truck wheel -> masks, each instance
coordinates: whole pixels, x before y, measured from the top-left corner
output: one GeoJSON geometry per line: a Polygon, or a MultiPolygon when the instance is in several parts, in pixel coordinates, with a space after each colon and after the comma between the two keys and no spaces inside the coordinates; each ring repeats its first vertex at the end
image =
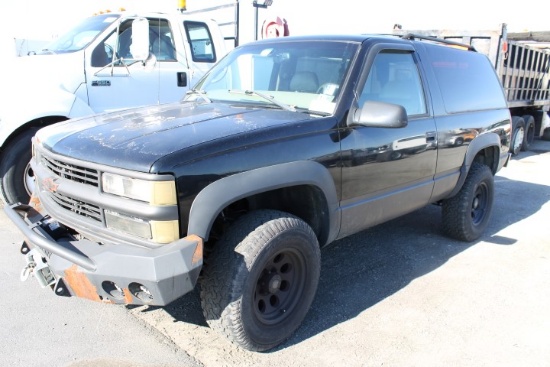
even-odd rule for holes
{"type": "Polygon", "coordinates": [[[550,128],[546,128],[543,132],[542,139],[546,141],[550,141],[550,128]]]}
{"type": "Polygon", "coordinates": [[[311,228],[302,220],[287,213],[269,210],[260,210],[248,214],[240,218],[216,244],[205,266],[201,283],[201,303],[205,317],[210,327],[223,333],[233,342],[248,350],[263,351],[273,348],[288,338],[302,322],[314,298],[318,283],[320,271],[320,251],[317,239],[311,228]]]}
{"type": "Polygon", "coordinates": [[[521,148],[522,151],[527,151],[531,148],[530,147],[534,140],[535,134],[535,124],[534,117],[530,115],[524,115],[523,118],[525,125],[525,130],[523,142],[521,148]]]}
{"type": "Polygon", "coordinates": [[[2,195],[5,202],[9,204],[19,202],[24,203],[28,203],[34,187],[34,176],[30,167],[31,151],[31,139],[35,134],[39,128],[32,127],[25,130],[13,139],[5,146],[0,163],[0,171],[2,187],[2,195]]]}
{"type": "Polygon", "coordinates": [[[476,240],[482,235],[488,224],[492,211],[494,192],[494,178],[489,167],[480,163],[474,163],[471,167],[467,177],[460,191],[453,197],[444,201],[442,209],[442,219],[443,229],[446,234],[451,237],[459,240],[468,242],[476,240]]]}
{"type": "Polygon", "coordinates": [[[525,133],[525,123],[522,117],[516,116],[512,116],[512,138],[511,142],[510,151],[513,155],[517,155],[522,149],[523,142],[525,133]]]}

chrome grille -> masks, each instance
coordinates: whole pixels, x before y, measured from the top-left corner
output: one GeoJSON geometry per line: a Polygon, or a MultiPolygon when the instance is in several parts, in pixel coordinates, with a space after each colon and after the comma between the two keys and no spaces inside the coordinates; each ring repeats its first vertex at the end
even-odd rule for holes
{"type": "Polygon", "coordinates": [[[62,178],[70,180],[76,182],[98,187],[99,183],[99,174],[97,170],[89,168],[71,164],[42,155],[42,161],[45,166],[51,171],[58,176],[62,178]]]}
{"type": "MultiPolygon", "coordinates": [[[[96,188],[99,187],[99,182],[100,172],[93,168],[86,167],[76,162],[67,162],[62,159],[57,157],[42,149],[37,149],[37,157],[41,165],[56,176],[64,180],[70,181],[96,188]]],[[[47,194],[58,206],[79,216],[87,218],[99,223],[103,223],[103,216],[102,209],[98,206],[78,199],[59,191],[53,190],[48,190],[47,194]]]]}
{"type": "Polygon", "coordinates": [[[89,218],[94,220],[98,222],[102,222],[101,210],[98,206],[80,201],[61,194],[57,192],[53,192],[55,193],[51,193],[51,197],[57,204],[63,208],[81,216],[89,218]]]}

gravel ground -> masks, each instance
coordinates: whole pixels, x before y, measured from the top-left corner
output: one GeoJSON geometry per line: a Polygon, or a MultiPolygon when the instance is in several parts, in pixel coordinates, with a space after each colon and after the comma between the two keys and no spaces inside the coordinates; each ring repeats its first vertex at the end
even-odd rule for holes
{"type": "Polygon", "coordinates": [[[523,152],[495,177],[496,201],[490,226],[480,241],[465,243],[449,240],[440,233],[440,207],[431,206],[339,241],[322,251],[322,274],[315,301],[302,327],[282,346],[267,353],[251,353],[238,348],[207,327],[201,311],[197,292],[189,294],[165,308],[103,305],[73,298],[56,297],[33,282],[21,283],[18,278],[22,263],[17,244],[22,238],[1,212],[0,219],[3,236],[0,245],[4,254],[0,259],[0,279],[5,295],[0,303],[4,312],[0,313],[0,365],[12,366],[131,367],[188,366],[344,366],[531,366],[550,366],[550,142],[537,140],[530,152],[523,152]]]}
{"type": "Polygon", "coordinates": [[[316,299],[303,325],[289,341],[276,350],[265,353],[252,353],[239,349],[208,328],[201,314],[198,293],[191,293],[164,309],[144,307],[133,308],[130,312],[160,331],[177,345],[206,366],[424,366],[550,366],[550,143],[537,140],[530,152],[523,152],[495,177],[496,201],[490,226],[481,240],[471,243],[453,241],[443,236],[440,227],[440,207],[431,206],[337,242],[323,250],[322,275],[316,299]]]}

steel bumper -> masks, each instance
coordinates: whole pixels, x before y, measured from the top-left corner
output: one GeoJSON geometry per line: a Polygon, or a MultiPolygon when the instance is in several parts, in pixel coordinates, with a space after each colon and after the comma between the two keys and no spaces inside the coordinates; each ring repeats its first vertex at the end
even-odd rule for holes
{"type": "Polygon", "coordinates": [[[202,264],[203,241],[199,236],[188,236],[168,244],[153,248],[146,248],[124,244],[102,244],[84,239],[76,239],[62,226],[37,212],[33,207],[23,204],[5,205],[4,211],[25,237],[21,250],[27,261],[27,275],[33,274],[43,286],[49,286],[59,295],[79,297],[97,301],[125,304],[142,304],[163,306],[191,291],[195,286],[202,264]]]}

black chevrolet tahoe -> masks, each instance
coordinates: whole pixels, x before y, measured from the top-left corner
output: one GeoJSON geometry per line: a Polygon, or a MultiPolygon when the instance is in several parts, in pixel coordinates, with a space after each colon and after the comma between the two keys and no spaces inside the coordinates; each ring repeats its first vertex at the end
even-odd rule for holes
{"type": "Polygon", "coordinates": [[[143,107],[67,121],[38,130],[33,140],[32,166],[37,188],[30,202],[6,205],[5,211],[25,237],[20,250],[26,260],[23,276],[31,275],[58,295],[82,297],[102,302],[164,306],[199,286],[203,311],[208,324],[242,347],[256,351],[269,350],[287,339],[302,322],[314,298],[320,273],[320,248],[334,241],[431,204],[442,206],[442,230],[454,239],[476,241],[489,223],[494,199],[494,176],[508,161],[512,121],[499,80],[487,57],[470,47],[411,35],[401,37],[376,35],[334,36],[323,35],[268,39],[244,45],[230,52],[178,103],[143,107]]]}

